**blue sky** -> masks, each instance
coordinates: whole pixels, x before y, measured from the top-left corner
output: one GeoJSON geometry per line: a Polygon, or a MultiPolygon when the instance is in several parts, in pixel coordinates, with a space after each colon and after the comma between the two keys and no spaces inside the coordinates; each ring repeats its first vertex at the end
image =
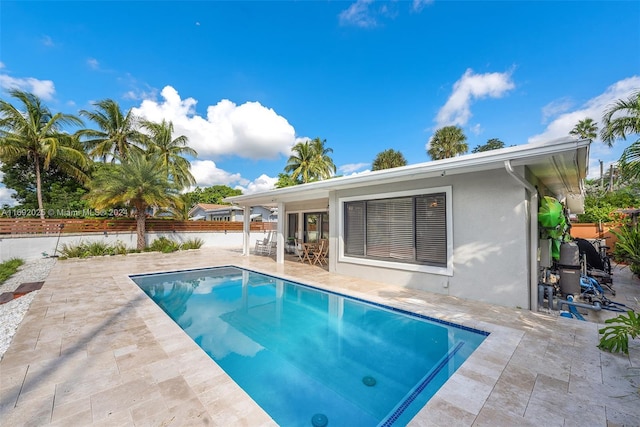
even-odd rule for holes
{"type": "MultiPolygon", "coordinates": [[[[180,1],[97,1],[43,2],[3,0],[0,6],[0,88],[6,101],[6,89],[17,88],[37,93],[52,110],[75,114],[82,109],[91,109],[94,101],[111,98],[145,118],[173,120],[177,133],[186,135],[200,156],[192,160],[192,170],[200,186],[221,184],[242,188],[245,194],[271,188],[285,165],[292,145],[304,138],[320,137],[328,142],[340,175],[367,171],[378,152],[391,148],[401,151],[411,164],[429,161],[425,148],[436,128],[453,124],[463,127],[470,150],[496,137],[510,146],[565,137],[578,121],[589,116],[600,123],[604,108],[640,88],[640,1],[391,1],[260,1],[254,2],[180,1]]],[[[609,150],[598,139],[592,144],[590,176],[598,175],[598,162],[613,163],[629,142],[619,141],[609,150]]],[[[10,202],[8,189],[0,188],[0,203],[10,202]]]]}

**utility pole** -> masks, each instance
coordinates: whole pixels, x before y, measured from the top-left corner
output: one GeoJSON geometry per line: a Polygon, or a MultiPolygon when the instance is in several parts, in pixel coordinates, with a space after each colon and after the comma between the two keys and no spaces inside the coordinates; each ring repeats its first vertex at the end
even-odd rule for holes
{"type": "Polygon", "coordinates": [[[611,164],[610,167],[610,179],[609,188],[609,192],[613,192],[613,185],[614,181],[613,176],[614,169],[613,168],[613,164],[611,164]]]}
{"type": "Polygon", "coordinates": [[[601,160],[599,160],[600,170],[600,184],[601,190],[604,188],[603,179],[604,178],[603,173],[603,161],[601,160]]]}

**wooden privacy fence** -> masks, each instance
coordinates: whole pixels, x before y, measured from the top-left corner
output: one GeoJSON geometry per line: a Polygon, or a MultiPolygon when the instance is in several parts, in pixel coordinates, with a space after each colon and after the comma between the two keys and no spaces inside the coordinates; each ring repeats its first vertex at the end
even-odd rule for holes
{"type": "MultiPolygon", "coordinates": [[[[0,235],[29,234],[71,233],[120,232],[136,232],[136,219],[54,219],[0,218],[0,235]]],[[[182,232],[186,231],[201,232],[241,232],[243,228],[243,222],[217,221],[181,221],[158,219],[146,219],[146,232],[182,232]]],[[[250,226],[251,232],[267,231],[276,229],[276,222],[251,222],[250,226]]]]}

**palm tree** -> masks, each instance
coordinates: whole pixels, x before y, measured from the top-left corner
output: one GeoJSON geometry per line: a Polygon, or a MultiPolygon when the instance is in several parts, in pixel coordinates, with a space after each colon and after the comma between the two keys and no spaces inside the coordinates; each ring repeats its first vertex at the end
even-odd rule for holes
{"type": "Polygon", "coordinates": [[[126,159],[119,164],[112,164],[98,170],[90,184],[90,191],[86,197],[94,208],[101,210],[124,205],[128,206],[135,211],[138,250],[143,250],[145,246],[146,216],[148,208],[154,206],[176,206],[177,189],[168,180],[160,158],[156,153],[149,156],[137,151],[130,151],[126,159]]]}
{"type": "Polygon", "coordinates": [[[393,149],[387,149],[377,154],[377,155],[373,162],[372,169],[373,171],[399,167],[407,165],[407,161],[401,152],[393,149]]]}
{"type": "Polygon", "coordinates": [[[505,143],[497,138],[492,138],[488,140],[486,144],[476,146],[472,151],[472,153],[476,153],[494,150],[504,148],[505,144],[505,143]]]}
{"type": "Polygon", "coordinates": [[[314,153],[314,155],[312,163],[314,172],[317,174],[318,179],[327,179],[332,177],[336,172],[336,167],[332,159],[328,154],[333,152],[333,149],[325,147],[326,139],[322,140],[318,137],[317,137],[311,141],[311,147],[314,153]]]}
{"type": "Polygon", "coordinates": [[[618,100],[606,110],[603,119],[603,127],[601,131],[601,139],[611,148],[615,139],[619,138],[626,140],[627,135],[636,134],[640,134],[640,91],[636,91],[626,100],[618,100]]]}
{"type": "Polygon", "coordinates": [[[588,139],[592,140],[596,138],[598,130],[597,123],[590,118],[586,118],[579,121],[574,128],[570,131],[570,135],[576,136],[582,139],[588,139]]]}
{"type": "Polygon", "coordinates": [[[174,183],[180,190],[197,183],[190,171],[190,162],[183,157],[183,155],[197,156],[197,152],[193,149],[187,146],[188,140],[187,136],[179,136],[173,140],[173,124],[164,120],[159,123],[144,120],[140,125],[149,132],[149,140],[147,145],[149,153],[156,153],[160,156],[162,167],[166,174],[168,180],[174,183]]]}
{"type": "Polygon", "coordinates": [[[297,143],[292,149],[293,154],[289,158],[285,170],[286,173],[290,173],[293,181],[300,181],[304,183],[312,182],[321,179],[330,178],[337,169],[329,155],[333,150],[324,146],[327,141],[316,138],[311,141],[308,140],[297,143]]]}
{"type": "MultiPolygon", "coordinates": [[[[603,118],[603,127],[601,131],[601,138],[610,148],[617,137],[626,141],[627,136],[634,134],[640,134],[640,91],[636,91],[626,100],[621,99],[617,101],[605,111],[603,118]]],[[[640,177],[640,139],[638,139],[623,151],[620,161],[620,171],[624,178],[635,178],[640,177]]]]}
{"type": "Polygon", "coordinates": [[[465,154],[468,150],[468,146],[466,142],[466,137],[460,127],[456,126],[446,126],[437,130],[431,139],[427,153],[433,160],[437,160],[454,157],[460,154],[465,154]]]}
{"type": "Polygon", "coordinates": [[[124,160],[132,150],[140,149],[137,144],[143,144],[144,136],[138,129],[138,120],[129,109],[125,116],[122,112],[118,103],[110,99],[106,99],[92,104],[96,107],[95,111],[80,110],[80,115],[88,118],[97,124],[100,130],[95,130],[87,129],[79,132],[79,135],[90,138],[84,142],[90,150],[89,155],[95,158],[100,158],[104,162],[110,157],[113,162],[117,159],[124,160]]]}
{"type": "Polygon", "coordinates": [[[61,130],[64,125],[83,125],[82,121],[75,116],[61,113],[52,114],[36,95],[18,90],[11,90],[10,95],[18,100],[24,109],[22,111],[4,100],[0,100],[0,158],[3,162],[12,163],[24,158],[31,162],[35,174],[37,199],[40,218],[44,219],[45,215],[42,197],[42,181],[41,173],[42,169],[47,170],[53,163],[62,171],[83,183],[88,179],[85,172],[88,162],[86,155],[80,148],[75,137],[61,130]]]}

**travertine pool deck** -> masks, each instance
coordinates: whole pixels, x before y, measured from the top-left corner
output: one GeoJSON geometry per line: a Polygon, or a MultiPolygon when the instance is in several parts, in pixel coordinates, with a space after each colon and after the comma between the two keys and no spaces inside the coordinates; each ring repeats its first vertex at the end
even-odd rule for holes
{"type": "MultiPolygon", "coordinates": [[[[268,426],[276,424],[179,328],[128,278],[129,274],[155,272],[222,265],[237,265],[491,332],[492,333],[411,422],[417,426],[640,426],[640,342],[631,341],[630,356],[606,353],[597,349],[599,323],[472,302],[333,274],[321,268],[288,261],[279,266],[269,257],[255,256],[245,257],[237,252],[212,248],[169,254],[152,253],[57,262],[34,301],[0,364],[0,425],[5,426],[237,426],[268,426]]],[[[615,273],[618,296],[612,299],[639,308],[632,297],[640,295],[640,285],[626,269],[615,273]]]]}

